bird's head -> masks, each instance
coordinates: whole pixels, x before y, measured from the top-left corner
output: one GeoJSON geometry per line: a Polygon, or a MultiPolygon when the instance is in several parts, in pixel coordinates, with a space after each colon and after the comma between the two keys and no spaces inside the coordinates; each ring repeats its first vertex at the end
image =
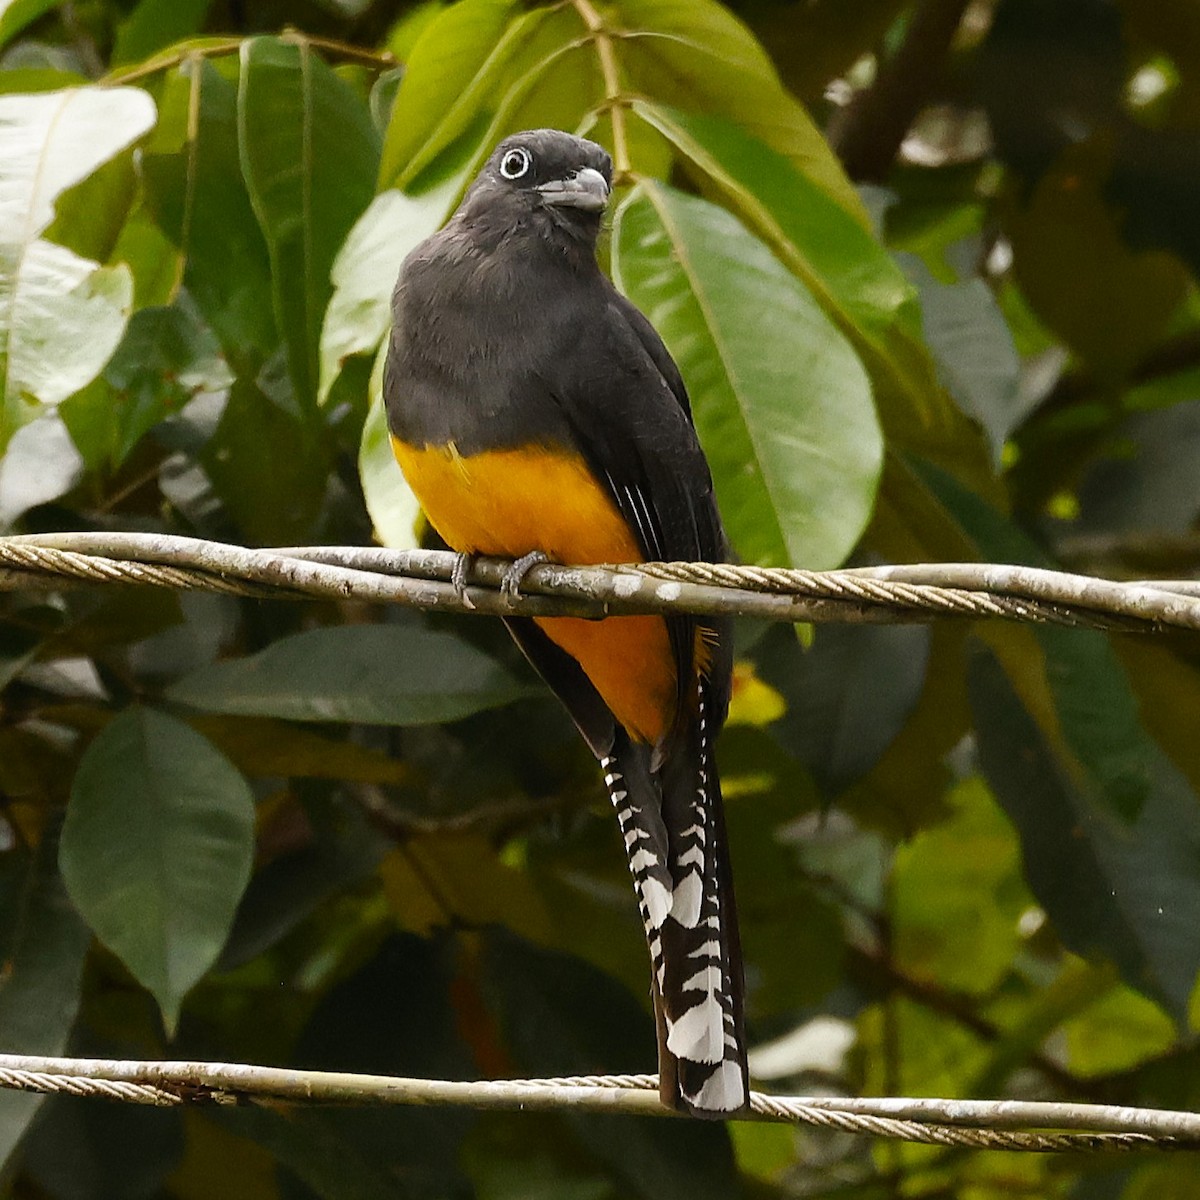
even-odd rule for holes
{"type": "Polygon", "coordinates": [[[501,235],[525,230],[547,236],[594,245],[612,184],[612,160],[604,149],[591,141],[553,129],[539,129],[516,134],[501,141],[468,191],[459,212],[471,225],[485,225],[501,235]]]}

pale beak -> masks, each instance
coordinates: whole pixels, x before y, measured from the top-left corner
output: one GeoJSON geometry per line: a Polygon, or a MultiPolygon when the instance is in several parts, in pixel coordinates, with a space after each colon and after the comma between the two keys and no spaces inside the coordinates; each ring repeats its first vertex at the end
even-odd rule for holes
{"type": "Polygon", "coordinates": [[[535,188],[546,203],[556,206],[577,208],[589,212],[600,212],[606,207],[610,189],[603,175],[593,168],[584,167],[566,179],[550,181],[535,188]]]}

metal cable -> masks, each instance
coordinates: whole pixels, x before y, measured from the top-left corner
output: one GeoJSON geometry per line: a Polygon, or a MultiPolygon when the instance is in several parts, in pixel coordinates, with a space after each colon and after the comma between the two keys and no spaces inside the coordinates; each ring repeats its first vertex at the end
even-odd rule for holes
{"type": "MultiPolygon", "coordinates": [[[[667,1117],[680,1116],[658,1103],[656,1075],[628,1075],[469,1082],[408,1079],[214,1063],[135,1062],[0,1055],[0,1088],[103,1098],[128,1103],[161,1106],[213,1103],[408,1105],[549,1110],[567,1108],[667,1117]]],[[[1043,1153],[1200,1149],[1200,1116],[1188,1113],[1079,1104],[945,1100],[877,1100],[833,1097],[783,1097],[751,1092],[749,1118],[794,1123],[861,1135],[944,1146],[1043,1153]],[[907,1114],[889,1116],[885,1107],[907,1114]]]]}
{"type": "Polygon", "coordinates": [[[721,613],[784,621],[907,622],[944,618],[1003,619],[1120,631],[1200,630],[1200,598],[1189,584],[1128,584],[1025,567],[990,564],[929,564],[819,572],[712,563],[654,563],[608,567],[536,566],[522,580],[520,596],[506,596],[499,587],[509,564],[494,559],[474,562],[464,590],[451,583],[457,555],[433,551],[384,551],[377,548],[321,547],[261,550],[166,535],[85,533],[0,538],[0,590],[60,587],[71,584],[137,584],[263,598],[352,598],[435,609],[493,614],[600,616],[641,613],[721,613]]]}

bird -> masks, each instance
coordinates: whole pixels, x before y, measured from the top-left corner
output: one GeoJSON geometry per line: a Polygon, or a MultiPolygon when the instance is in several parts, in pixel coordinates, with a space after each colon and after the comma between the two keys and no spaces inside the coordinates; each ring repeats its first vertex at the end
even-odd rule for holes
{"type": "MultiPolygon", "coordinates": [[[[557,130],[536,128],[501,140],[444,227],[405,256],[393,295],[383,390],[392,449],[429,522],[459,558],[454,577],[460,590],[475,555],[512,558],[504,588],[512,594],[532,565],[548,561],[572,565],[673,560],[727,561],[728,545],[681,373],[649,319],[601,272],[595,249],[614,180],[611,156],[593,141],[557,130]]],[[[718,1120],[744,1109],[748,1098],[742,957],[714,742],[727,714],[733,669],[729,620],[709,616],[511,617],[503,619],[521,651],[561,701],[599,763],[625,847],[650,956],[661,1101],[677,1111],[718,1120]]]]}

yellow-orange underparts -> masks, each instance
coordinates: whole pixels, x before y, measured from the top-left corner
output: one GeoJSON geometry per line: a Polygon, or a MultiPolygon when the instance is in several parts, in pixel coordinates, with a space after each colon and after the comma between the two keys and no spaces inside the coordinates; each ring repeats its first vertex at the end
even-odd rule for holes
{"type": "MultiPolygon", "coordinates": [[[[581,456],[542,446],[459,455],[454,445],[414,448],[393,437],[392,444],[398,462],[434,528],[455,551],[515,558],[538,549],[555,562],[578,565],[643,561],[640,546],[607,491],[596,480],[581,456]]],[[[593,620],[575,618],[537,618],[536,623],[551,640],[577,660],[618,721],[637,739],[656,744],[671,726],[676,702],[676,671],[665,622],[651,615],[593,620]]]]}

